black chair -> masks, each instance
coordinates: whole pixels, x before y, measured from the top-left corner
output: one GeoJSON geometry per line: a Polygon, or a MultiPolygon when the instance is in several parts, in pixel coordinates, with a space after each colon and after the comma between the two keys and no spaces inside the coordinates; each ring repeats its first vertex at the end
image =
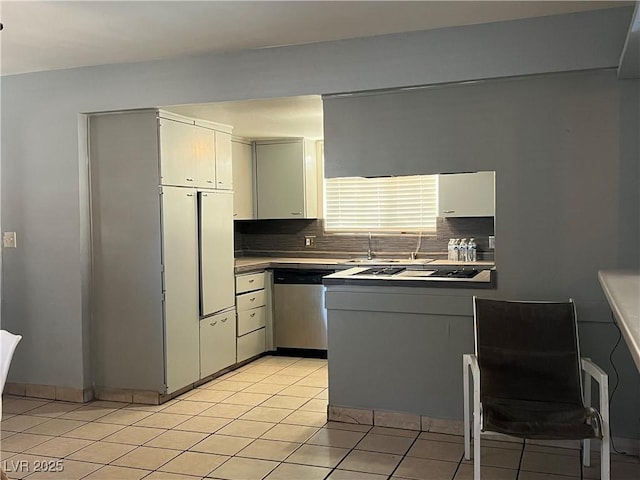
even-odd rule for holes
{"type": "Polygon", "coordinates": [[[465,458],[470,460],[469,369],[472,373],[473,394],[474,480],[480,480],[480,431],[490,431],[526,439],[563,440],[583,440],[583,465],[590,466],[590,438],[601,439],[601,480],[610,480],[608,378],[605,372],[589,360],[580,357],[576,315],[573,300],[565,302],[527,302],[474,298],[475,354],[463,354],[465,458]],[[599,412],[590,406],[591,377],[599,383],[599,412]],[[582,371],[585,372],[583,393],[582,371]]]}

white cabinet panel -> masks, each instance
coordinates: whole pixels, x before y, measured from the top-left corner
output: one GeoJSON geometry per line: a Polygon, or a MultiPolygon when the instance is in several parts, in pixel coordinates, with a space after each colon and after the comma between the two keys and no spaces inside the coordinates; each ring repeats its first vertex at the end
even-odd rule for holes
{"type": "Polygon", "coordinates": [[[260,273],[255,273],[236,276],[236,294],[240,294],[256,290],[264,289],[265,285],[265,272],[258,272],[260,273]]]}
{"type": "Polygon", "coordinates": [[[240,362],[265,352],[265,328],[260,329],[237,338],[237,361],[240,362]]]}
{"type": "Polygon", "coordinates": [[[255,308],[265,305],[265,294],[264,290],[259,290],[257,291],[243,294],[236,297],[236,303],[238,312],[255,308]]]}
{"type": "Polygon", "coordinates": [[[445,217],[472,217],[495,216],[495,195],[494,191],[495,185],[494,172],[478,172],[474,173],[464,173],[440,175],[438,180],[439,184],[438,197],[438,216],[445,217]]]}
{"type": "Polygon", "coordinates": [[[159,119],[160,153],[160,162],[161,184],[165,185],[184,186],[194,186],[197,173],[196,159],[194,145],[194,135],[195,127],[191,124],[162,118],[159,119]]]}
{"type": "Polygon", "coordinates": [[[234,200],[234,219],[242,220],[255,218],[254,207],[254,182],[253,159],[253,149],[251,144],[238,141],[232,141],[232,165],[234,200]]]}
{"type": "Polygon", "coordinates": [[[311,142],[306,142],[301,139],[284,139],[283,143],[256,143],[257,213],[258,219],[313,218],[317,217],[317,194],[316,185],[317,177],[315,157],[315,152],[311,146],[305,149],[305,144],[311,145],[311,142]]]}
{"type": "Polygon", "coordinates": [[[194,182],[198,187],[207,188],[215,188],[216,184],[215,159],[216,151],[215,138],[211,130],[194,125],[193,130],[193,153],[195,158],[196,168],[196,176],[194,182]]]}
{"type": "Polygon", "coordinates": [[[239,311],[237,319],[238,329],[237,335],[241,336],[256,330],[265,326],[266,316],[266,306],[262,306],[251,310],[239,311]]]}
{"type": "Polygon", "coordinates": [[[199,341],[198,306],[198,250],[196,206],[197,199],[195,190],[178,187],[162,187],[162,220],[163,226],[162,241],[164,273],[163,278],[164,297],[166,377],[167,390],[171,392],[197,381],[199,377],[199,355],[196,347],[199,341]]]}
{"type": "Polygon", "coordinates": [[[215,164],[216,188],[220,189],[229,190],[233,190],[232,159],[232,148],[231,135],[225,132],[215,131],[215,164]]]}
{"type": "Polygon", "coordinates": [[[200,193],[200,240],[201,250],[200,254],[201,294],[201,315],[205,316],[232,307],[235,299],[234,278],[233,234],[233,222],[232,217],[233,197],[230,192],[209,191],[200,193]]]}
{"type": "Polygon", "coordinates": [[[234,364],[236,360],[236,335],[235,314],[232,310],[227,312],[205,318],[200,321],[200,378],[204,378],[217,372],[234,364]]]}

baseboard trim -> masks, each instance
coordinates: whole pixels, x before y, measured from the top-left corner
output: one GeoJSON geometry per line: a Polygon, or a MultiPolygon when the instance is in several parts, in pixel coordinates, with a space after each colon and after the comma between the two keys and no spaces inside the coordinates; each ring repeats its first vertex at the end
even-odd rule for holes
{"type": "Polygon", "coordinates": [[[82,389],[70,387],[51,385],[30,384],[24,383],[6,382],[3,393],[16,396],[54,400],[78,403],[85,403],[94,399],[93,388],[88,388],[82,389]]]}

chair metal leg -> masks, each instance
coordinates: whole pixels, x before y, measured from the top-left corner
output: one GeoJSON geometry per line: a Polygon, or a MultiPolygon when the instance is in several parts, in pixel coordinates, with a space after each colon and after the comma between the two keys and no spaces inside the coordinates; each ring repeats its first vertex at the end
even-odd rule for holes
{"type": "Polygon", "coordinates": [[[474,455],[474,480],[480,480],[481,452],[480,446],[481,428],[481,416],[480,393],[478,386],[474,385],[474,455]]]}
{"type": "MultiPolygon", "coordinates": [[[[584,402],[587,407],[591,406],[591,376],[585,371],[584,380],[584,402]]],[[[590,466],[590,439],[583,439],[583,464],[586,468],[590,466]]]]}
{"type": "MultiPolygon", "coordinates": [[[[602,418],[602,438],[600,452],[601,480],[610,480],[610,429],[609,408],[608,385],[608,375],[603,370],[588,359],[582,358],[582,368],[591,378],[595,379],[599,386],[599,411],[602,418]]],[[[585,400],[587,398],[585,389],[585,400]]]]}
{"type": "Polygon", "coordinates": [[[470,458],[470,427],[471,429],[469,414],[470,399],[469,398],[469,360],[465,354],[463,357],[463,395],[464,403],[463,407],[464,417],[464,458],[468,461],[470,458]]]}

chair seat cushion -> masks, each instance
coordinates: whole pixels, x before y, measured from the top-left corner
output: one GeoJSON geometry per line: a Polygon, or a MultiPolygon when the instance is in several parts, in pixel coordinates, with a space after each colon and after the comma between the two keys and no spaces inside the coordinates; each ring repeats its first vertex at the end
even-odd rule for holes
{"type": "Polygon", "coordinates": [[[489,398],[484,397],[482,403],[483,430],[498,432],[523,438],[552,440],[557,439],[572,440],[590,438],[602,438],[600,414],[594,408],[577,405],[522,400],[489,398]]]}

